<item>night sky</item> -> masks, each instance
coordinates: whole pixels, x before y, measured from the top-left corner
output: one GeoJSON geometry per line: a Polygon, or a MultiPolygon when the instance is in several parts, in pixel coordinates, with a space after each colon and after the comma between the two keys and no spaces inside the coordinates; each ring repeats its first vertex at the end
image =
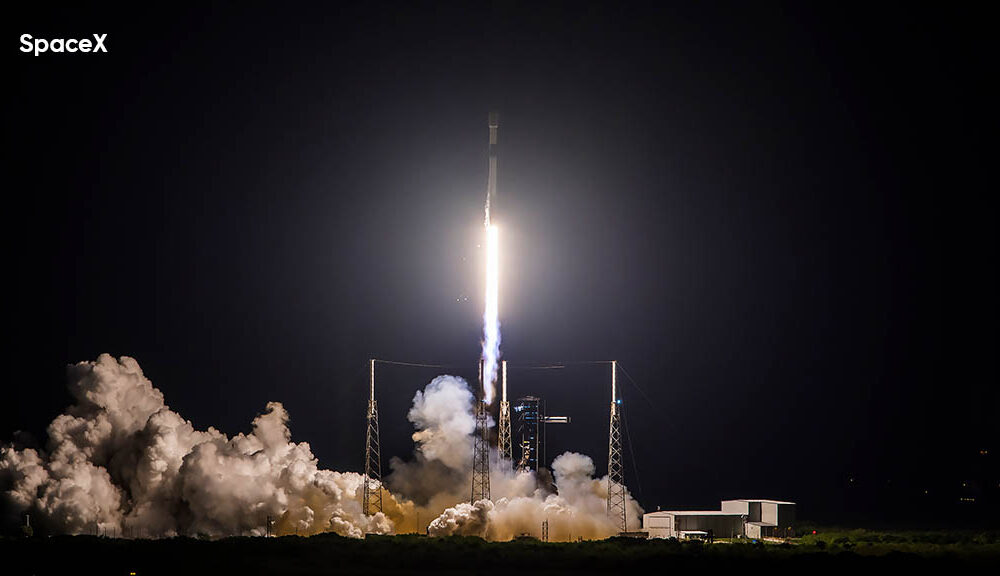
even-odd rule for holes
{"type": "Polygon", "coordinates": [[[986,90],[995,69],[985,16],[970,8],[917,9],[910,3],[870,5],[699,2],[646,9],[605,4],[496,4],[490,9],[427,3],[387,4],[358,9],[329,5],[94,11],[81,8],[8,15],[4,120],[5,392],[0,408],[0,440],[43,438],[46,424],[68,404],[64,367],[105,353],[135,357],[171,407],[200,427],[244,432],[268,400],[282,401],[291,413],[293,440],[309,442],[324,468],[362,469],[368,357],[447,364],[447,370],[382,366],[378,375],[384,462],[413,453],[406,413],[414,393],[441,371],[474,379],[482,326],[482,211],[487,175],[487,113],[500,112],[501,322],[512,395],[542,394],[552,414],[573,416],[572,425],[550,428],[548,458],[568,449],[586,453],[606,472],[609,367],[583,363],[558,371],[526,370],[530,364],[617,359],[642,390],[621,377],[630,439],[625,465],[629,487],[644,507],[716,507],[723,497],[797,500],[801,518],[884,518],[896,502],[933,487],[934,518],[952,518],[963,479],[995,506],[998,395],[995,177],[996,95],[986,90]],[[21,54],[21,33],[53,38],[108,33],[108,54],[21,54]]]}

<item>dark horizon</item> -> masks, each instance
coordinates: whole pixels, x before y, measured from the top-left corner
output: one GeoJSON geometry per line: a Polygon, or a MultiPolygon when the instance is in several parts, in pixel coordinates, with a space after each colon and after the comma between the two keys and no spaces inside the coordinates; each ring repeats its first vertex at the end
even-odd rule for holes
{"type": "MultiPolygon", "coordinates": [[[[453,5],[312,6],[289,9],[214,7],[151,15],[82,8],[26,10],[12,19],[9,50],[14,79],[5,94],[9,222],[3,233],[15,296],[7,305],[13,399],[0,406],[0,443],[31,437],[43,445],[45,426],[71,402],[65,387],[65,365],[108,354],[134,357],[170,406],[198,427],[243,432],[269,400],[282,401],[291,414],[292,440],[308,442],[326,469],[362,470],[368,358],[450,364],[473,384],[482,328],[481,237],[489,111],[499,110],[499,187],[503,232],[500,307],[503,357],[512,363],[511,397],[540,394],[553,414],[573,416],[572,425],[550,428],[548,459],[567,449],[592,456],[599,472],[607,466],[608,369],[588,364],[545,373],[517,368],[547,362],[618,360],[645,393],[621,378],[632,445],[625,449],[627,486],[644,508],[714,507],[725,498],[772,498],[798,501],[801,518],[820,521],[984,522],[997,508],[996,240],[987,131],[995,125],[986,19],[972,7],[692,4],[622,9],[597,3],[534,6],[513,3],[482,10],[453,5]],[[21,54],[12,45],[25,31],[44,38],[108,32],[108,54],[21,54]],[[929,506],[911,509],[926,489],[929,506]]],[[[412,398],[438,371],[387,366],[377,379],[386,471],[391,456],[410,458],[412,428],[404,416],[412,398]]]]}

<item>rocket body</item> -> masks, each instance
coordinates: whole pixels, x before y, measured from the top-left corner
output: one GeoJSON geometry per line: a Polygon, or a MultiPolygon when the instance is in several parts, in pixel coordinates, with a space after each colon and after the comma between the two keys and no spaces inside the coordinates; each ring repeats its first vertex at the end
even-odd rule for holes
{"type": "Polygon", "coordinates": [[[489,166],[487,192],[486,207],[486,220],[485,224],[488,229],[493,218],[495,218],[497,205],[497,158],[498,114],[492,111],[489,115],[489,166]]]}

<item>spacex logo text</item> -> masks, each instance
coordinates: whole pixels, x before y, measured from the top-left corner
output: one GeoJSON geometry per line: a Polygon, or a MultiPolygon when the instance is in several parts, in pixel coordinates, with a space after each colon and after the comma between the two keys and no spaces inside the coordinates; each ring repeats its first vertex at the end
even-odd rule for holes
{"type": "Polygon", "coordinates": [[[31,34],[22,34],[20,38],[21,45],[20,51],[24,53],[33,53],[35,57],[44,52],[53,52],[57,53],[70,52],[96,53],[100,52],[107,53],[108,51],[104,44],[107,34],[93,34],[93,41],[88,38],[80,39],[72,38],[68,39],[58,38],[53,39],[33,38],[31,34]]]}

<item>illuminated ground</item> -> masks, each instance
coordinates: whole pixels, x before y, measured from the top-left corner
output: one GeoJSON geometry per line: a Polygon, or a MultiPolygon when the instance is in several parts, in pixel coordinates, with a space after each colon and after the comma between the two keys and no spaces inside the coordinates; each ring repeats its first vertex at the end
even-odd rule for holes
{"type": "Polygon", "coordinates": [[[784,544],[723,543],[704,544],[616,539],[594,542],[546,543],[530,540],[491,544],[476,538],[373,537],[363,541],[328,535],[309,538],[236,538],[214,541],[187,539],[153,540],[117,540],[83,536],[0,540],[0,557],[4,558],[5,573],[24,574],[71,573],[98,571],[103,574],[311,574],[449,572],[454,573],[635,573],[636,569],[660,573],[678,569],[712,570],[775,569],[815,572],[840,572],[858,567],[872,567],[880,570],[935,569],[990,573],[1000,566],[1000,532],[873,532],[858,530],[826,532],[784,544]]]}

